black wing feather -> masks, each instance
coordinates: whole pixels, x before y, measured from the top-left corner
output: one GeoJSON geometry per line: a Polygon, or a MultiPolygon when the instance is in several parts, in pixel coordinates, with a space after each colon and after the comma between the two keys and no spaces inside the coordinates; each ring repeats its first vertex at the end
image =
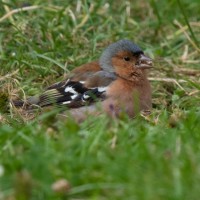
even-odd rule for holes
{"type": "Polygon", "coordinates": [[[64,81],[56,83],[47,88],[39,97],[32,97],[28,98],[27,105],[37,105],[41,107],[44,107],[52,105],[56,106],[61,107],[75,108],[90,104],[97,101],[98,100],[102,101],[101,100],[105,99],[105,94],[107,87],[112,81],[116,79],[116,78],[115,74],[102,71],[99,71],[94,74],[94,73],[85,80],[79,81],[75,81],[72,79],[68,79],[64,81]],[[86,80],[88,84],[92,86],[86,88],[85,84],[86,80]]]}

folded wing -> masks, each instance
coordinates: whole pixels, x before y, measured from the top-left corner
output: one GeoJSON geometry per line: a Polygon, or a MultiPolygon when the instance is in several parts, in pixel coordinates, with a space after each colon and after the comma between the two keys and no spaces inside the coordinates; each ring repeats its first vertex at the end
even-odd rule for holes
{"type": "Polygon", "coordinates": [[[34,104],[41,107],[44,107],[53,105],[59,107],[77,108],[85,105],[89,105],[97,101],[101,101],[106,98],[105,94],[108,87],[116,78],[115,74],[107,72],[101,71],[93,73],[88,73],[87,76],[82,76],[82,79],[77,80],[77,77],[72,77],[64,81],[56,83],[46,89],[38,98],[37,102],[32,100],[36,97],[30,97],[27,102],[30,106],[34,104]]]}

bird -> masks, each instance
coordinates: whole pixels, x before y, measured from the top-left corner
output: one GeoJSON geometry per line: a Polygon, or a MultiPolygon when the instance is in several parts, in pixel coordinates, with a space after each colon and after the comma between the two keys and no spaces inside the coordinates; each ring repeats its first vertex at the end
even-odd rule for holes
{"type": "Polygon", "coordinates": [[[147,70],[153,67],[153,60],[144,54],[144,53],[138,45],[131,41],[126,39],[122,39],[109,45],[102,53],[99,60],[84,64],[76,68],[70,72],[65,80],[56,83],[48,87],[42,94],[30,97],[26,101],[20,100],[14,100],[13,103],[15,107],[22,107],[28,110],[32,110],[35,106],[40,108],[53,107],[63,108],[59,115],[63,117],[69,115],[79,122],[86,120],[88,115],[98,115],[101,113],[105,113],[109,116],[118,118],[121,114],[126,113],[131,118],[135,117],[138,112],[145,111],[150,111],[152,107],[152,97],[151,86],[147,76],[147,70]],[[68,114],[63,113],[66,110],[68,114]]]}

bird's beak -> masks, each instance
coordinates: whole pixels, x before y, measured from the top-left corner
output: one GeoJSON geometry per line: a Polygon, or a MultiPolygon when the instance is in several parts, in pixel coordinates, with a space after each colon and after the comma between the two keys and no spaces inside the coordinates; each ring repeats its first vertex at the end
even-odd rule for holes
{"type": "Polygon", "coordinates": [[[143,54],[142,53],[138,59],[137,63],[136,64],[137,67],[143,69],[148,69],[153,67],[153,64],[152,59],[151,59],[143,54]]]}

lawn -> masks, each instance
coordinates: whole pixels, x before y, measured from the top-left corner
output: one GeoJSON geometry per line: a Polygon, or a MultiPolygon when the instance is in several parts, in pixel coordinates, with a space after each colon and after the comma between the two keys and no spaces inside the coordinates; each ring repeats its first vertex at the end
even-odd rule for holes
{"type": "Polygon", "coordinates": [[[164,1],[152,0],[148,1],[142,0],[131,1],[115,0],[105,1],[73,0],[50,0],[46,1],[38,0],[0,0],[0,200],[42,200],[46,199],[55,200],[67,199],[74,200],[159,200],[198,200],[200,192],[200,78],[200,5],[199,0],[170,0],[164,1]],[[117,120],[110,119],[104,115],[97,117],[90,116],[87,121],[78,124],[71,119],[63,120],[56,120],[54,111],[48,111],[31,120],[20,112],[9,103],[9,99],[18,97],[23,98],[41,93],[46,86],[63,79],[70,70],[77,66],[99,58],[103,49],[110,43],[125,38],[134,41],[154,60],[154,67],[149,74],[153,92],[153,110],[149,116],[140,115],[134,119],[130,119],[125,115],[117,120]]]}

